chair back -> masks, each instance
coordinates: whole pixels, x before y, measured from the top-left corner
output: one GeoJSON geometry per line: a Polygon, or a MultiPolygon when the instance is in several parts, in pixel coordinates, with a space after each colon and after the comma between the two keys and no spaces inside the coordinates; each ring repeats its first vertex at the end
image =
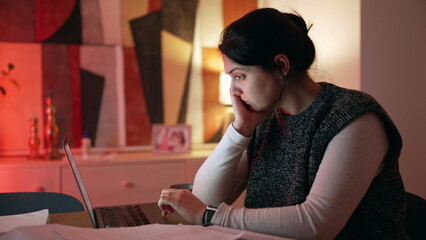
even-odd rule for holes
{"type": "Polygon", "coordinates": [[[169,187],[169,188],[178,189],[187,189],[192,192],[193,186],[193,184],[189,184],[183,183],[185,184],[174,184],[170,186],[169,187]]]}
{"type": "Polygon", "coordinates": [[[412,240],[421,239],[423,240],[426,239],[426,200],[419,196],[412,193],[406,192],[407,204],[407,216],[406,220],[407,220],[406,225],[410,236],[412,240]]]}
{"type": "Polygon", "coordinates": [[[40,210],[45,209],[49,209],[49,213],[62,213],[69,212],[84,211],[83,206],[79,200],[69,195],[61,193],[45,192],[14,192],[12,193],[0,193],[0,216],[18,214],[26,213],[40,210]]]}

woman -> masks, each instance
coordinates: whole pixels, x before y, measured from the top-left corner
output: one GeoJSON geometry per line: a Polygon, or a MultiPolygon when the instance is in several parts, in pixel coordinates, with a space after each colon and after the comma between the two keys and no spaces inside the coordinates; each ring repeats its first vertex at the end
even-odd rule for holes
{"type": "Polygon", "coordinates": [[[197,173],[192,192],[172,189],[163,189],[159,203],[164,215],[175,210],[194,224],[213,224],[299,239],[408,239],[404,224],[405,207],[404,188],[398,168],[398,160],[402,144],[398,131],[385,111],[373,98],[362,92],[344,89],[329,83],[316,83],[307,72],[315,58],[315,48],[307,33],[309,29],[299,15],[280,12],[274,9],[258,9],[237,20],[224,30],[219,48],[222,54],[225,70],[232,78],[230,92],[234,110],[235,120],[228,128],[221,141],[197,173]],[[241,193],[246,188],[245,208],[229,206],[241,193]],[[209,205],[218,205],[217,210],[205,208],[209,205]]]}

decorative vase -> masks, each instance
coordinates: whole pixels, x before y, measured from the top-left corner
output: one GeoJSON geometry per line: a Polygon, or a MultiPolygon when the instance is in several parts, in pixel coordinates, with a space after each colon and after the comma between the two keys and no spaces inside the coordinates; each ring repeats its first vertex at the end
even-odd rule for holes
{"type": "Polygon", "coordinates": [[[29,119],[30,129],[30,134],[28,142],[30,150],[28,157],[28,159],[35,159],[40,158],[39,149],[40,143],[40,139],[38,135],[38,118],[35,116],[33,116],[33,117],[29,119]]]}
{"type": "Polygon", "coordinates": [[[54,104],[53,97],[53,93],[49,93],[49,95],[46,99],[46,107],[45,112],[46,116],[45,135],[45,154],[46,154],[45,158],[48,159],[52,160],[57,159],[61,159],[62,157],[58,150],[59,130],[60,132],[59,127],[56,120],[56,108],[54,104]]]}

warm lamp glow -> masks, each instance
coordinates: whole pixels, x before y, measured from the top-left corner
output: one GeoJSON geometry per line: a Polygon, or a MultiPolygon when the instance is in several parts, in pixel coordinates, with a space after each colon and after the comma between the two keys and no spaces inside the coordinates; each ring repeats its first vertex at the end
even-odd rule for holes
{"type": "Polygon", "coordinates": [[[224,105],[230,105],[232,104],[230,95],[229,90],[231,82],[231,77],[224,72],[221,72],[220,76],[219,89],[219,102],[224,105]]]}

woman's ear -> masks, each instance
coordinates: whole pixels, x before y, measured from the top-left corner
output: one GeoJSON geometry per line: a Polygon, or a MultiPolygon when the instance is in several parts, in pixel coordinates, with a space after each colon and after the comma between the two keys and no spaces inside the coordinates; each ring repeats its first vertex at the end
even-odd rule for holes
{"type": "Polygon", "coordinates": [[[290,62],[288,58],[285,54],[277,54],[274,59],[275,64],[280,68],[280,70],[284,76],[286,76],[290,70],[290,62]]]}

